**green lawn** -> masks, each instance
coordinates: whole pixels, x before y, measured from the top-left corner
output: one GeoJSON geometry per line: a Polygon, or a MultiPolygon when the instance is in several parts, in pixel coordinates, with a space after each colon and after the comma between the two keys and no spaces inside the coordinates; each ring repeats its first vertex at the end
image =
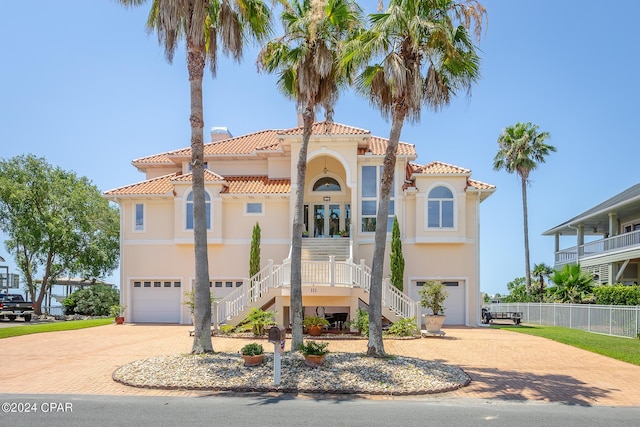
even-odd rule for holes
{"type": "Polygon", "coordinates": [[[76,320],[43,324],[35,324],[23,326],[19,326],[4,328],[0,328],[0,339],[3,338],[19,336],[23,335],[48,332],[80,329],[106,325],[114,322],[113,318],[99,318],[101,319],[80,320],[76,320]]]}
{"type": "Polygon", "coordinates": [[[492,327],[542,337],[579,348],[640,366],[640,340],[610,336],[587,332],[580,330],[551,326],[526,326],[504,325],[492,325],[492,327]]]}

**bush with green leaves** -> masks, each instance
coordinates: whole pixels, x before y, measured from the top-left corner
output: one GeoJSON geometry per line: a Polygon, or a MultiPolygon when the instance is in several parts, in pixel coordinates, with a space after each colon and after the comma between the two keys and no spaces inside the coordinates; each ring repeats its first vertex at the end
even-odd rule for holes
{"type": "Polygon", "coordinates": [[[360,308],[358,308],[355,313],[355,317],[350,320],[347,324],[348,327],[352,327],[356,329],[360,335],[368,337],[369,335],[369,315],[367,310],[360,308]]]}
{"type": "Polygon", "coordinates": [[[248,331],[252,331],[255,336],[265,335],[267,326],[275,325],[274,316],[278,313],[275,311],[265,311],[255,307],[252,308],[243,321],[236,329],[238,332],[248,331]]]}
{"type": "Polygon", "coordinates": [[[640,286],[636,285],[630,286],[620,284],[610,285],[597,286],[593,288],[593,292],[596,298],[596,304],[611,305],[624,305],[631,306],[640,305],[640,286]]]}
{"type": "Polygon", "coordinates": [[[241,351],[242,355],[249,356],[254,356],[262,354],[264,354],[264,350],[262,345],[254,342],[246,345],[242,347],[241,351]]]}
{"type": "Polygon", "coordinates": [[[415,316],[411,318],[402,318],[389,327],[386,334],[401,337],[410,337],[418,335],[418,329],[416,320],[415,316]]]}
{"type": "Polygon", "coordinates": [[[78,290],[74,292],[67,298],[63,302],[65,314],[70,315],[77,314],[91,316],[110,316],[111,307],[119,304],[120,298],[118,290],[110,286],[102,284],[96,284],[78,290]]]}

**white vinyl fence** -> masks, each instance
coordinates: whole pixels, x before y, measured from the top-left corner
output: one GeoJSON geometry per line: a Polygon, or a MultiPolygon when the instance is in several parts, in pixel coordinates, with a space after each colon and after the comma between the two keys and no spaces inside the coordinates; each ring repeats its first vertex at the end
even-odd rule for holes
{"type": "Polygon", "coordinates": [[[626,306],[583,304],[517,303],[502,303],[498,304],[491,304],[490,311],[518,311],[523,313],[522,322],[551,326],[559,326],[615,336],[634,338],[639,337],[640,329],[640,306],[626,306]]]}

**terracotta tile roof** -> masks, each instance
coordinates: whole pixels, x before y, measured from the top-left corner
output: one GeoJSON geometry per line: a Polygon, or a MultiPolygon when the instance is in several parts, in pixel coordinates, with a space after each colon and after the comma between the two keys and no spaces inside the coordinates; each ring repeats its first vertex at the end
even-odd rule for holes
{"type": "Polygon", "coordinates": [[[471,170],[453,165],[437,161],[435,161],[425,165],[412,164],[413,174],[470,174],[471,170]]]}
{"type": "MultiPolygon", "coordinates": [[[[320,135],[320,134],[343,135],[370,135],[370,131],[360,128],[355,127],[333,122],[321,121],[323,122],[314,122],[312,129],[312,134],[320,135]]],[[[303,126],[279,131],[279,135],[287,136],[296,135],[303,135],[303,126]]]]}
{"type": "MultiPolygon", "coordinates": [[[[210,182],[223,181],[225,178],[205,168],[204,173],[204,178],[205,182],[210,182]]],[[[178,175],[171,181],[176,182],[192,182],[192,172],[182,175],[178,175]]]]}
{"type": "Polygon", "coordinates": [[[233,177],[226,177],[227,187],[220,193],[225,194],[289,194],[291,187],[289,179],[269,179],[265,176],[237,176],[233,177]]]}
{"type": "MultiPolygon", "coordinates": [[[[388,142],[388,139],[375,136],[371,136],[368,147],[359,149],[357,154],[361,155],[365,154],[370,151],[374,155],[385,155],[386,150],[388,142]]],[[[398,147],[397,155],[402,156],[410,156],[417,157],[414,145],[402,142],[399,142],[398,147]]]]}
{"type": "Polygon", "coordinates": [[[496,186],[469,178],[467,181],[468,186],[472,187],[479,190],[495,190],[496,186]]]}
{"type": "Polygon", "coordinates": [[[173,189],[172,180],[177,176],[177,172],[172,174],[166,175],[152,179],[106,191],[103,195],[110,196],[139,195],[161,195],[170,193],[173,189]]]}
{"type": "Polygon", "coordinates": [[[174,166],[175,164],[170,158],[168,153],[162,153],[154,155],[135,159],[131,162],[134,166],[139,165],[151,165],[149,164],[158,165],[169,165],[174,166]]]}

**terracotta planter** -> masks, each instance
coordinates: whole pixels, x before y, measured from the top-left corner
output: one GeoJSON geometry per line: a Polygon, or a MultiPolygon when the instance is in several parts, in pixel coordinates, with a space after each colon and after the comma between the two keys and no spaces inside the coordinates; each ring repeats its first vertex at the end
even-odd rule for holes
{"type": "Polygon", "coordinates": [[[424,315],[425,326],[428,333],[439,333],[445,320],[445,315],[424,315]]]}
{"type": "Polygon", "coordinates": [[[322,326],[312,325],[307,327],[308,331],[308,334],[312,336],[320,336],[322,333],[322,326]]]}
{"type": "Polygon", "coordinates": [[[310,367],[318,367],[323,365],[326,355],[306,355],[304,356],[305,360],[305,364],[310,367]]]}
{"type": "Polygon", "coordinates": [[[263,362],[264,354],[261,354],[257,355],[242,355],[242,356],[244,360],[244,366],[250,367],[255,366],[261,365],[263,362]]]}
{"type": "Polygon", "coordinates": [[[118,324],[124,324],[125,318],[121,316],[117,316],[116,318],[115,316],[115,323],[118,324]]]}

